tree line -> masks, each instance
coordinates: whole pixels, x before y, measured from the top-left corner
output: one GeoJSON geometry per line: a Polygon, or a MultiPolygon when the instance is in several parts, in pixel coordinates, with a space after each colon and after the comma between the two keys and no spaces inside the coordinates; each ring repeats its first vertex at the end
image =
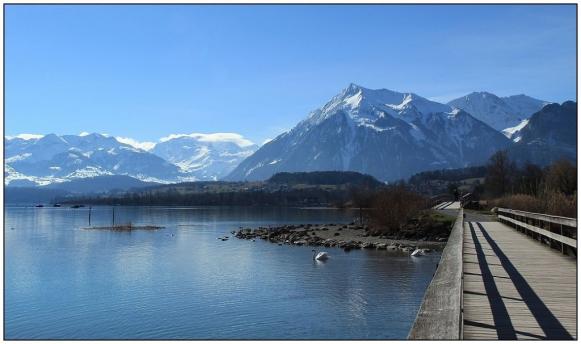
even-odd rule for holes
{"type": "Polygon", "coordinates": [[[561,216],[576,217],[577,199],[577,167],[567,159],[559,160],[544,168],[534,164],[528,163],[518,166],[509,156],[506,151],[499,151],[492,156],[487,165],[487,171],[484,184],[475,189],[475,194],[492,206],[498,206],[526,211],[544,213],[561,216]]]}

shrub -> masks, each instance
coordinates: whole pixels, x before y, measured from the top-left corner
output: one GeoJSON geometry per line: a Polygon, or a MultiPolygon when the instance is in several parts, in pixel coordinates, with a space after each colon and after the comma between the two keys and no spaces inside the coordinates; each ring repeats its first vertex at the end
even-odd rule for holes
{"type": "Polygon", "coordinates": [[[535,197],[530,195],[522,194],[509,195],[504,197],[493,200],[488,203],[490,208],[495,207],[499,207],[530,212],[541,213],[552,215],[570,217],[576,218],[577,201],[576,194],[568,196],[561,192],[555,191],[545,191],[541,197],[535,197]]]}
{"type": "Polygon", "coordinates": [[[544,208],[543,202],[539,199],[533,196],[524,194],[517,194],[513,195],[510,195],[495,199],[489,202],[490,207],[497,207],[506,208],[531,212],[542,212],[544,208]]]}
{"type": "Polygon", "coordinates": [[[406,223],[408,219],[418,214],[420,210],[425,209],[427,205],[427,200],[420,195],[407,189],[402,185],[388,187],[376,194],[373,201],[372,219],[384,232],[393,232],[398,230],[406,223]]]}
{"type": "Polygon", "coordinates": [[[576,194],[571,195],[573,196],[568,196],[561,192],[551,191],[544,194],[545,211],[547,214],[576,218],[577,216],[577,201],[576,194]]]}

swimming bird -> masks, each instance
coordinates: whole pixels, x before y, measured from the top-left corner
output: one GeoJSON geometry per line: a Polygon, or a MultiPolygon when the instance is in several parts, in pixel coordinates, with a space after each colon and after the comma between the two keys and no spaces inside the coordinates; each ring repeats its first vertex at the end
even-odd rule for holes
{"type": "Polygon", "coordinates": [[[421,249],[417,249],[415,250],[411,253],[411,257],[412,256],[414,257],[423,255],[423,250],[421,249]]]}
{"type": "Polygon", "coordinates": [[[312,251],[313,253],[313,260],[318,260],[323,261],[328,259],[329,257],[328,253],[326,252],[318,252],[317,254],[317,251],[313,249],[312,251]]]}

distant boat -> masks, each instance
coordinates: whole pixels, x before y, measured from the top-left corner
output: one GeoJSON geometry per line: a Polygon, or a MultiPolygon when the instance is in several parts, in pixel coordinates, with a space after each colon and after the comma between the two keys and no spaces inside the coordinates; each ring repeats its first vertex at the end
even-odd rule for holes
{"type": "Polygon", "coordinates": [[[57,203],[52,206],[54,207],[61,207],[61,204],[57,203]]]}
{"type": "Polygon", "coordinates": [[[74,205],[70,207],[73,208],[75,208],[73,209],[79,208],[82,206],[80,205],[74,205]]]}
{"type": "Polygon", "coordinates": [[[418,249],[414,250],[411,254],[411,256],[415,257],[423,255],[423,253],[424,253],[422,249],[418,249]]]}
{"type": "Polygon", "coordinates": [[[34,207],[41,208],[45,206],[41,204],[37,204],[38,205],[34,205],[36,206],[34,207]]]}

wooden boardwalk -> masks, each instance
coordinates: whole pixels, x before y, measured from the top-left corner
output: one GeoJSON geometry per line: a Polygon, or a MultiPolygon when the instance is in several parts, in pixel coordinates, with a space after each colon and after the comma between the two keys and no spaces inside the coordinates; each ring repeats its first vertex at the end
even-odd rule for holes
{"type": "Polygon", "coordinates": [[[458,211],[461,207],[461,205],[459,201],[447,201],[449,202],[444,202],[440,203],[433,207],[433,209],[438,210],[443,210],[445,209],[450,210],[454,210],[458,211]]]}
{"type": "Polygon", "coordinates": [[[463,269],[464,276],[463,289],[463,339],[577,339],[577,310],[576,259],[564,255],[505,225],[498,222],[466,222],[464,228],[463,269]]]}

